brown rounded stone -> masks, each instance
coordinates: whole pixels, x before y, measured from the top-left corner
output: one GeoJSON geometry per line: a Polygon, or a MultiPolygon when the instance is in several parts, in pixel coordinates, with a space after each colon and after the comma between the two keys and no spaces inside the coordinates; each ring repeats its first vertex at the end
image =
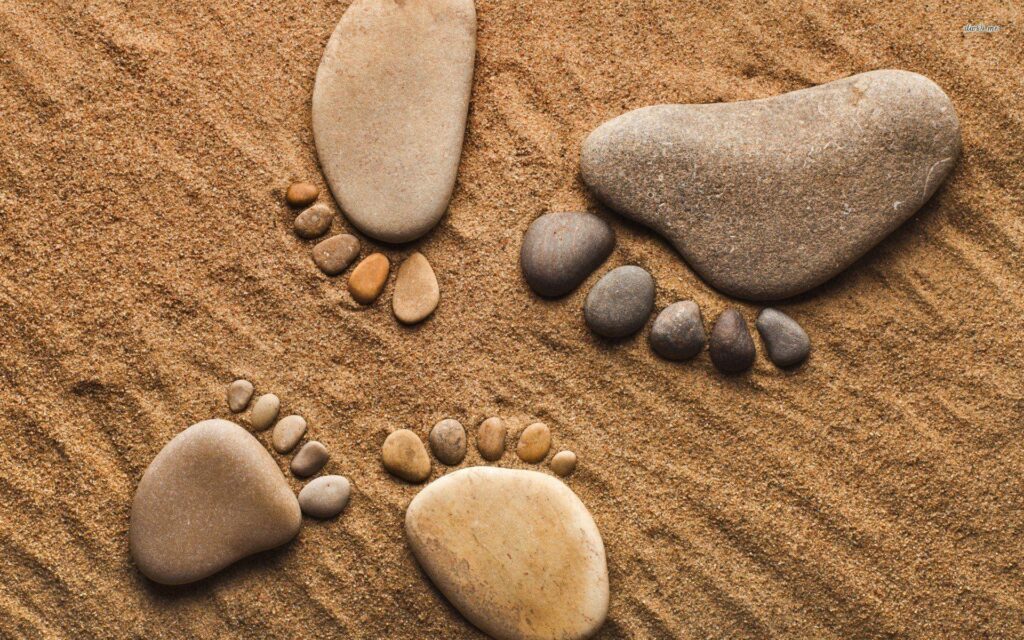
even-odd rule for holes
{"type": "Polygon", "coordinates": [[[728,308],[720,315],[712,330],[709,349],[710,358],[715,367],[724,373],[738,373],[746,371],[753,366],[756,356],[755,346],[743,316],[736,309],[728,308]]]}
{"type": "Polygon", "coordinates": [[[424,320],[432,314],[439,302],[439,286],[431,265],[423,254],[416,252],[409,256],[399,268],[396,277],[393,299],[393,310],[397,319],[404,324],[415,324],[424,320]]]}
{"type": "Polygon", "coordinates": [[[362,260],[354,269],[350,275],[348,283],[350,293],[353,299],[360,304],[368,305],[374,302],[381,293],[386,283],[390,267],[390,263],[387,257],[380,253],[373,253],[362,260]]]}
{"type": "Polygon", "coordinates": [[[290,415],[278,421],[274,428],[272,436],[272,445],[276,452],[283,454],[290,452],[298,443],[306,432],[307,426],[306,420],[300,416],[296,415],[290,415]]]}
{"type": "Polygon", "coordinates": [[[498,417],[492,417],[483,421],[479,426],[477,438],[477,447],[482,457],[486,460],[491,461],[495,461],[501,458],[505,452],[506,444],[506,434],[507,430],[504,421],[498,417]]]}
{"type": "Polygon", "coordinates": [[[575,453],[567,450],[563,450],[556,454],[550,462],[550,467],[554,473],[562,477],[572,474],[577,464],[577,457],[575,453]]]}
{"type": "Polygon", "coordinates": [[[516,453],[524,461],[530,463],[537,463],[543,460],[546,456],[550,449],[551,443],[551,438],[550,429],[543,423],[538,422],[530,425],[523,430],[518,443],[516,453]]]}
{"type": "Polygon", "coordinates": [[[339,234],[326,239],[318,243],[312,250],[313,261],[325,274],[331,276],[339,274],[347,268],[359,253],[360,245],[358,239],[349,234],[339,234]]]}
{"type": "Polygon", "coordinates": [[[294,229],[296,234],[303,239],[311,239],[319,237],[326,233],[330,227],[334,216],[333,211],[326,204],[315,204],[302,212],[294,219],[294,229]]]}
{"type": "Polygon", "coordinates": [[[316,478],[311,481],[300,491],[298,499],[302,512],[308,516],[320,519],[332,518],[340,513],[348,503],[351,491],[351,485],[346,477],[335,475],[329,475],[316,478]]]}
{"type": "Polygon", "coordinates": [[[292,460],[290,467],[293,475],[301,477],[306,477],[314,474],[321,470],[327,462],[329,458],[329,453],[326,447],[321,443],[317,441],[309,441],[302,447],[292,460]]]}
{"type": "Polygon", "coordinates": [[[315,202],[319,195],[319,188],[315,185],[308,183],[298,182],[290,185],[287,190],[285,196],[286,203],[290,206],[295,207],[302,207],[310,205],[315,202]]]}
{"type": "Polygon", "coordinates": [[[254,392],[254,386],[249,380],[239,379],[232,382],[227,389],[227,402],[230,410],[234,413],[238,413],[244,410],[250,402],[254,392]]]}
{"type": "Polygon", "coordinates": [[[446,419],[437,423],[432,429],[429,435],[430,446],[435,458],[443,464],[450,466],[459,465],[466,455],[466,432],[461,423],[453,419],[446,419]]]}
{"type": "Polygon", "coordinates": [[[431,466],[429,457],[423,443],[415,433],[407,429],[400,429],[389,434],[382,447],[382,459],[385,469],[393,475],[412,483],[419,483],[425,481],[430,474],[431,466]]]}
{"type": "Polygon", "coordinates": [[[279,397],[272,393],[268,393],[259,397],[253,406],[250,416],[250,423],[255,430],[260,431],[267,429],[273,424],[277,418],[280,407],[280,402],[279,397]]]}

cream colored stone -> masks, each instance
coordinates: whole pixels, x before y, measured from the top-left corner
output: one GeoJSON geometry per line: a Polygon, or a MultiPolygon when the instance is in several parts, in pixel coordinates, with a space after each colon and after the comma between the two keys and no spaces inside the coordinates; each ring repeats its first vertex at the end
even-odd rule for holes
{"type": "Polygon", "coordinates": [[[550,449],[551,443],[550,429],[543,423],[538,422],[530,425],[521,433],[516,452],[523,461],[530,463],[537,463],[543,461],[550,449]]]}
{"type": "Polygon", "coordinates": [[[382,447],[382,459],[385,469],[393,475],[412,483],[421,483],[430,475],[431,465],[429,457],[423,443],[415,433],[407,429],[400,429],[389,434],[382,447]]]}
{"type": "Polygon", "coordinates": [[[274,428],[272,436],[272,445],[277,452],[283,454],[287,453],[293,450],[305,433],[307,428],[307,423],[305,419],[298,415],[289,415],[279,420],[274,428]]]}
{"type": "Polygon", "coordinates": [[[227,402],[230,410],[234,413],[238,413],[245,410],[249,403],[254,392],[254,386],[249,380],[239,379],[232,382],[227,389],[227,402]]]}
{"type": "Polygon", "coordinates": [[[396,277],[392,304],[395,317],[404,324],[415,324],[422,321],[431,315],[439,303],[439,286],[432,267],[423,254],[416,252],[409,256],[399,268],[396,277]]]}
{"type": "Polygon", "coordinates": [[[253,407],[250,416],[250,423],[255,430],[262,431],[270,427],[276,421],[280,407],[280,400],[275,394],[269,393],[259,397],[253,407]]]}

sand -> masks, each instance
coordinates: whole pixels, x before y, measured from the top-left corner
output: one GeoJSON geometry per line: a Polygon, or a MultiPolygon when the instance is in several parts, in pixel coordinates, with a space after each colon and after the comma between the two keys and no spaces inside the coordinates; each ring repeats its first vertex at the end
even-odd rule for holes
{"type": "MultiPolygon", "coordinates": [[[[794,14],[783,1],[719,6],[670,0],[479,2],[478,61],[463,161],[450,211],[424,241],[394,250],[363,239],[364,254],[380,248],[395,262],[420,249],[435,267],[443,298],[432,319],[404,328],[390,315],[391,288],[369,309],[351,302],[342,280],[323,276],[310,260],[311,243],[295,238],[283,191],[298,178],[324,186],[313,149],[309,105],[317,63],[345,2],[48,2],[0,1],[0,637],[216,637],[481,638],[442,598],[416,567],[402,536],[403,510],[420,488],[393,480],[380,466],[379,448],[389,430],[408,426],[423,436],[440,418],[457,418],[471,430],[488,415],[504,415],[516,430],[539,419],[552,427],[555,448],[577,451],[580,465],[568,482],[591,510],[607,545],[612,596],[603,638],[722,638],[1021,637],[1024,633],[1024,298],[1021,10],[1006,2],[957,3],[847,2],[794,14]],[[760,354],[753,373],[734,380],[715,374],[706,354],[684,366],[656,359],[642,335],[613,345],[594,338],[583,324],[582,301],[597,276],[622,263],[643,264],[658,281],[658,309],[680,298],[696,298],[709,321],[732,303],[752,322],[758,307],[731,302],[701,283],[662,240],[596,205],[578,179],[578,146],[593,126],[628,109],[661,102],[728,101],[763,97],[886,66],[922,72],[947,90],[961,118],[965,156],[951,178],[923,210],[845,274],[782,308],[805,326],[815,345],[810,362],[797,373],[779,372],[760,354]],[[149,584],[128,560],[129,501],[147,463],[177,432],[203,418],[228,417],[224,387],[238,376],[282,397],[282,412],[302,414],[333,456],[325,471],[352,479],[352,501],[339,521],[308,521],[296,541],[183,590],[149,584]],[[530,221],[546,211],[592,209],[615,226],[619,244],[607,263],[578,292],[549,303],[531,295],[518,270],[519,242],[530,221]],[[1002,32],[963,33],[964,24],[1000,24],[1002,32]]],[[[482,462],[473,444],[463,466],[482,462]]],[[[502,466],[530,468],[507,453],[502,466]]]]}

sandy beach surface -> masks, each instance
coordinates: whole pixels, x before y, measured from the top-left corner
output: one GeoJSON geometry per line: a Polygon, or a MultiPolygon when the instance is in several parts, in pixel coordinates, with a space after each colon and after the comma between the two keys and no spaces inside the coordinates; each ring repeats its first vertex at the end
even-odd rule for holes
{"type": "MultiPolygon", "coordinates": [[[[400,327],[389,310],[391,282],[377,305],[363,309],[310,262],[311,243],[295,238],[282,192],[296,178],[323,184],[311,136],[310,101],[319,55],[348,2],[0,0],[0,637],[143,638],[197,637],[480,638],[418,570],[402,535],[403,510],[419,489],[391,478],[380,466],[379,447],[390,430],[407,426],[423,436],[439,418],[456,417],[472,431],[488,415],[504,415],[515,429],[537,419],[551,425],[556,447],[577,451],[581,465],[568,482],[592,511],[608,551],[612,606],[600,638],[1018,638],[1024,636],[1024,239],[1021,6],[1013,2],[840,2],[794,8],[786,2],[705,3],[674,0],[478,1],[478,54],[466,142],[452,206],[436,230],[414,245],[382,248],[394,261],[420,249],[435,267],[443,297],[435,316],[417,328],[400,327]],[[597,340],[584,326],[581,308],[588,287],[614,265],[640,263],[656,277],[658,307],[693,297],[710,320],[733,303],[752,321],[759,307],[728,300],[699,281],[662,239],[597,205],[578,179],[579,144],[594,126],[629,109],[662,102],[700,103],[765,97],[877,68],[901,68],[926,74],[949,94],[962,121],[964,154],[948,182],[920,212],[851,269],[809,295],[779,306],[806,327],[816,350],[801,371],[779,372],[760,353],[753,373],[734,379],[714,373],[706,354],[682,366],[658,360],[640,336],[615,344],[597,340]],[[140,575],[128,556],[128,515],[133,492],[150,459],[178,432],[203,418],[228,417],[224,386],[238,376],[282,397],[283,411],[301,413],[333,456],[326,470],[352,479],[353,499],[340,520],[307,523],[295,541],[186,588],[158,588],[140,575]],[[517,264],[526,225],[545,211],[594,210],[614,226],[619,243],[606,264],[565,300],[544,302],[527,290],[517,264]],[[978,23],[1003,27],[995,32],[963,31],[978,23]]],[[[528,467],[507,454],[502,466],[528,467]]],[[[363,237],[363,254],[381,247],[363,237]]],[[[482,463],[473,447],[464,465],[482,463]]]]}

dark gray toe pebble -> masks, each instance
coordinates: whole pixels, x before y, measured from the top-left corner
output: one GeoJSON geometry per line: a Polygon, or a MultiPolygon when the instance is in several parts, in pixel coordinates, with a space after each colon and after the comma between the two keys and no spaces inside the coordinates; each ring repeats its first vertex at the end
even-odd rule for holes
{"type": "Polygon", "coordinates": [[[614,247],[615,239],[611,227],[600,218],[590,213],[570,212],[560,212],[543,215],[531,223],[524,237],[520,258],[522,271],[528,284],[537,294],[547,297],[562,297],[578,287],[608,256],[614,247]]]}
{"type": "Polygon", "coordinates": [[[621,338],[632,334],[642,328],[653,311],[655,292],[654,278],[643,268],[631,265],[616,268],[601,278],[590,291],[586,299],[584,309],[585,320],[592,331],[601,336],[609,338],[621,338]]]}
{"type": "Polygon", "coordinates": [[[655,320],[649,336],[649,341],[652,348],[658,355],[669,360],[686,360],[698,355],[706,343],[706,339],[701,311],[696,303],[688,300],[674,303],[662,310],[655,320]]]}
{"type": "Polygon", "coordinates": [[[798,323],[790,317],[782,312],[772,308],[765,308],[760,313],[755,324],[763,342],[769,358],[778,367],[791,367],[799,364],[806,360],[810,351],[810,341],[808,335],[798,323]]]}
{"type": "Polygon", "coordinates": [[[748,370],[754,363],[756,352],[753,340],[749,332],[745,321],[739,311],[731,308],[724,311],[719,317],[712,330],[709,349],[710,357],[715,367],[724,373],[738,373],[748,370]]]}

